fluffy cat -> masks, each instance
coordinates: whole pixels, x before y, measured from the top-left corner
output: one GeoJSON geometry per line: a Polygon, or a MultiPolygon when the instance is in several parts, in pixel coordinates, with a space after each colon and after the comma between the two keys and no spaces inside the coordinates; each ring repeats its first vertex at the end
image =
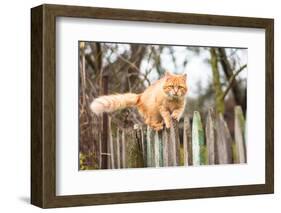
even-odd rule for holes
{"type": "Polygon", "coordinates": [[[96,114],[99,115],[104,112],[110,112],[128,107],[136,107],[141,115],[143,116],[145,123],[157,131],[162,130],[165,123],[166,128],[170,128],[171,124],[171,117],[177,120],[179,120],[184,110],[185,104],[185,96],[187,92],[186,75],[178,75],[167,72],[164,76],[148,87],[143,93],[139,94],[130,93],[120,94],[101,96],[93,100],[90,106],[91,110],[96,114]]]}

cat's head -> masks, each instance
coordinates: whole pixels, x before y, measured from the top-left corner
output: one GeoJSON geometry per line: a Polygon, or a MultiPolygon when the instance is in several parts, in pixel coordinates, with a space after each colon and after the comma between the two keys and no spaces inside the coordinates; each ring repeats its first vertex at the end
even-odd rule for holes
{"type": "Polygon", "coordinates": [[[169,97],[176,98],[182,97],[186,95],[188,88],[187,90],[186,78],[186,74],[180,75],[172,74],[166,71],[164,84],[163,86],[163,90],[169,97]]]}

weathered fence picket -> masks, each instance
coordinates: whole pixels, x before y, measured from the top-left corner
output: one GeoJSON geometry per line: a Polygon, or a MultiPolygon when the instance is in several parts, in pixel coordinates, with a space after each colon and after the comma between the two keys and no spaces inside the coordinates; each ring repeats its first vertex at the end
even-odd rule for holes
{"type": "Polygon", "coordinates": [[[200,113],[196,111],[195,111],[193,116],[192,133],[192,145],[193,161],[193,165],[201,165],[205,164],[205,159],[203,147],[204,145],[204,133],[201,121],[200,113]]]}
{"type": "Polygon", "coordinates": [[[116,138],[116,154],[117,168],[119,169],[121,168],[120,164],[121,166],[120,152],[121,152],[120,147],[120,131],[117,127],[116,138]]]}
{"type": "Polygon", "coordinates": [[[107,168],[126,168],[149,167],[157,167],[176,166],[183,165],[188,166],[192,165],[219,164],[242,163],[247,163],[247,158],[245,134],[245,121],[241,107],[237,106],[234,110],[235,119],[234,126],[234,141],[222,114],[216,115],[214,111],[210,109],[206,116],[204,129],[202,122],[201,117],[199,112],[195,111],[192,118],[186,113],[183,119],[183,126],[179,126],[179,122],[173,119],[170,127],[157,132],[147,126],[135,125],[134,129],[124,128],[120,129],[118,128],[114,129],[111,123],[111,116],[108,117],[108,122],[107,153],[103,152],[101,154],[108,157],[107,168]],[[179,127],[183,133],[180,138],[179,127]]]}
{"type": "Polygon", "coordinates": [[[217,119],[216,126],[217,141],[218,159],[218,164],[228,164],[233,163],[232,154],[232,139],[228,128],[226,122],[225,122],[222,114],[220,113],[217,119]]]}
{"type": "Polygon", "coordinates": [[[185,166],[192,165],[192,144],[191,129],[190,125],[189,116],[186,114],[184,117],[183,137],[183,146],[184,164],[185,166]]]}
{"type": "Polygon", "coordinates": [[[121,150],[122,156],[122,168],[126,168],[126,143],[125,130],[122,130],[122,137],[121,135],[122,139],[122,143],[121,148],[122,152],[121,150]]]}
{"type": "Polygon", "coordinates": [[[237,150],[237,159],[238,163],[246,163],[246,147],[244,134],[245,130],[245,122],[242,110],[240,106],[236,106],[235,109],[235,139],[237,150]]]}
{"type": "Polygon", "coordinates": [[[206,140],[207,153],[208,157],[207,160],[208,160],[207,164],[211,165],[215,164],[216,160],[216,158],[215,160],[216,154],[215,143],[217,138],[216,137],[215,125],[214,121],[213,112],[211,109],[208,112],[208,113],[206,121],[206,126],[205,130],[206,140]]]}
{"type": "Polygon", "coordinates": [[[156,132],[154,136],[155,136],[154,139],[154,155],[155,163],[155,167],[162,167],[163,165],[163,148],[162,135],[162,131],[158,131],[160,132],[156,132]]]}
{"type": "Polygon", "coordinates": [[[170,137],[167,131],[168,130],[163,130],[163,135],[162,133],[163,139],[163,166],[171,166],[172,164],[173,163],[169,162],[171,158],[171,152],[170,145],[171,145],[170,141],[170,137]]]}
{"type": "Polygon", "coordinates": [[[147,138],[146,136],[147,144],[147,166],[149,167],[153,167],[155,165],[154,162],[154,135],[155,133],[148,125],[147,130],[147,138]]]}
{"type": "Polygon", "coordinates": [[[109,115],[108,120],[108,143],[109,141],[108,147],[108,151],[110,159],[108,162],[108,167],[112,169],[114,169],[115,168],[114,153],[113,139],[111,125],[111,118],[109,115]]]}

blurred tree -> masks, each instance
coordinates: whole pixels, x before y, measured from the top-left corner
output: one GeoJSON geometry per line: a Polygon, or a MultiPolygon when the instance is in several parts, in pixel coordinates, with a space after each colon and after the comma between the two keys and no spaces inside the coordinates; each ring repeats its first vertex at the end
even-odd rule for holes
{"type": "Polygon", "coordinates": [[[210,52],[211,58],[210,63],[211,63],[213,78],[213,85],[215,93],[215,107],[217,112],[220,113],[224,113],[224,104],[223,93],[221,84],[220,80],[220,76],[218,67],[218,63],[217,48],[210,48],[210,52]]]}
{"type": "Polygon", "coordinates": [[[235,76],[233,79],[234,71],[234,67],[231,65],[230,60],[226,53],[225,48],[218,48],[218,52],[220,57],[220,62],[224,72],[229,82],[232,82],[231,89],[233,93],[236,104],[241,106],[244,112],[246,112],[246,88],[241,88],[240,85],[235,78],[235,76]]]}

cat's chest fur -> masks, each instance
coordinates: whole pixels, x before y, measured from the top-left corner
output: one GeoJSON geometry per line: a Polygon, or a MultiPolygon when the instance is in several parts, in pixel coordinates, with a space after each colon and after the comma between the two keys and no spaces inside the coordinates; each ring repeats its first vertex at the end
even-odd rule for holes
{"type": "Polygon", "coordinates": [[[162,103],[165,108],[169,111],[172,112],[177,109],[181,108],[184,104],[184,99],[182,98],[180,99],[167,99],[163,100],[163,103],[162,103]]]}

